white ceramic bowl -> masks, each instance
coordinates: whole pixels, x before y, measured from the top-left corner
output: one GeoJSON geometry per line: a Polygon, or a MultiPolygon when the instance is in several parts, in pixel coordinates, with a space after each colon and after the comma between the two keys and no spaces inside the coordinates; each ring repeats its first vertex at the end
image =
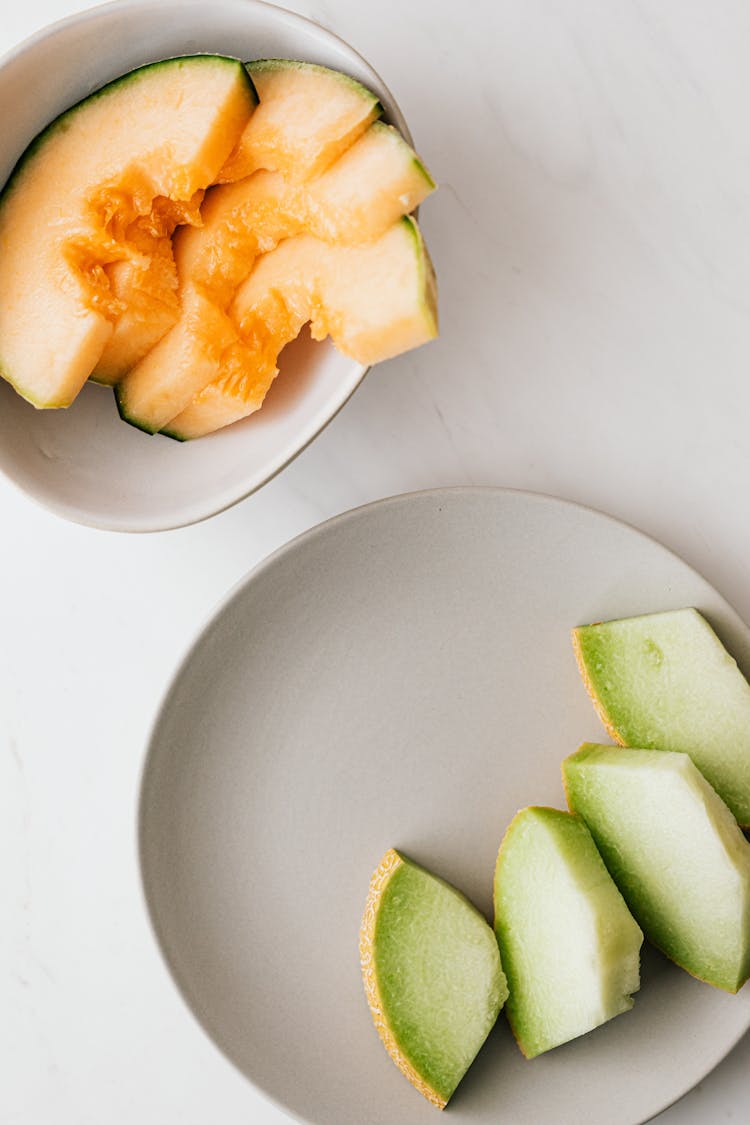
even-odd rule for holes
{"type": "MultiPolygon", "coordinates": [[[[0,471],[35,500],[68,519],[100,528],[127,531],[161,530],[195,522],[223,510],[261,486],[289,462],[321,431],[362,381],[366,368],[340,355],[327,341],[323,346],[302,338],[283,352],[280,375],[260,413],[225,430],[184,445],[160,436],[150,437],[120,421],[111,390],[88,384],[68,411],[36,411],[0,379],[0,471]]],[[[250,59],[269,56],[302,58],[346,71],[379,94],[388,119],[408,136],[405,123],[390,93],[374,70],[342,40],[301,16],[256,0],[128,0],[91,9],[54,25],[26,41],[0,62],[0,183],[4,182],[28,142],[55,116],[103,84],[137,66],[171,56],[201,52],[220,53],[250,59]]]]}

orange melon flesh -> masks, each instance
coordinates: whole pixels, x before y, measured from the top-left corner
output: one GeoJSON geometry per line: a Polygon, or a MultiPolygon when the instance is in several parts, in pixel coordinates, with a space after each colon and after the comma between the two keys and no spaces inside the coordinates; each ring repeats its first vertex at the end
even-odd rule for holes
{"type": "Polygon", "coordinates": [[[279,172],[259,171],[243,181],[213,187],[207,192],[201,210],[202,226],[178,230],[174,239],[174,254],[181,285],[199,287],[220,305],[227,307],[241,283],[248,275],[257,256],[272,249],[283,239],[299,233],[303,229],[301,209],[292,192],[279,172]]]}
{"type": "MultiPolygon", "coordinates": [[[[105,385],[114,385],[176,324],[181,312],[177,291],[177,274],[170,256],[169,267],[165,261],[165,274],[170,274],[152,284],[152,266],[150,261],[124,260],[105,267],[113,295],[123,306],[123,311],[114,322],[112,333],[90,377],[91,380],[105,385]]],[[[157,246],[153,257],[159,261],[161,254],[157,246]]]]}
{"type": "Polygon", "coordinates": [[[436,283],[431,263],[415,219],[404,217],[372,243],[356,246],[330,245],[306,234],[289,239],[261,259],[239,291],[229,311],[246,351],[233,350],[233,366],[196,395],[187,407],[166,426],[165,433],[181,440],[193,439],[245,417],[258,409],[277,369],[277,359],[282,347],[296,337],[304,324],[311,322],[311,335],[319,341],[329,335],[338,349],[364,365],[375,363],[426,342],[437,335],[436,283]]]}
{"type": "Polygon", "coordinates": [[[226,183],[247,177],[259,169],[278,171],[291,180],[303,181],[321,173],[363,133],[382,113],[382,106],[375,95],[359,83],[344,74],[316,64],[284,59],[268,59],[249,63],[248,68],[260,100],[259,110],[248,124],[237,145],[217,177],[217,183],[226,183]]]}
{"type": "Polygon", "coordinates": [[[237,340],[236,327],[226,313],[198,289],[190,287],[184,293],[180,320],[137,366],[138,381],[133,384],[128,399],[122,396],[122,383],[115,387],[118,408],[123,419],[148,433],[153,433],[151,418],[168,420],[174,415],[175,381],[191,395],[202,389],[221,367],[224,354],[237,340]],[[174,378],[164,378],[166,361],[174,378]]]}
{"type": "MultiPolygon", "coordinates": [[[[254,317],[246,322],[245,332],[241,333],[233,320],[235,337],[231,346],[227,348],[214,368],[213,379],[194,395],[183,410],[161,429],[163,434],[184,442],[205,435],[246,417],[259,410],[278,372],[278,359],[282,348],[296,338],[310,317],[304,301],[291,306],[272,288],[263,297],[256,308],[254,317]]],[[[204,357],[208,349],[201,347],[200,352],[204,357]]]]}
{"type": "Polygon", "coordinates": [[[36,139],[19,163],[0,200],[0,371],[24,397],[40,408],[68,406],[102,357],[123,308],[107,275],[107,267],[143,253],[142,246],[130,244],[127,233],[138,230],[137,244],[147,240],[141,220],[148,220],[158,199],[188,204],[211,183],[239,138],[255,105],[255,93],[244,67],[236,60],[204,55],[164,61],[131,72],[63,114],[36,139]]]}
{"type": "Polygon", "coordinates": [[[408,216],[391,226],[380,238],[361,246],[330,245],[308,234],[284,241],[275,251],[264,256],[246,282],[241,286],[229,311],[244,337],[248,337],[264,319],[268,293],[282,299],[293,326],[310,321],[312,338],[321,340],[330,335],[337,349],[366,366],[384,360],[428,341],[437,334],[436,282],[432,265],[416,220],[408,216]]]}
{"type": "Polygon", "coordinates": [[[351,244],[367,241],[377,236],[404,215],[412,213],[435,189],[436,185],[425,165],[396,129],[381,122],[376,122],[322,175],[308,184],[304,197],[304,226],[308,232],[327,241],[351,244]]]}
{"type": "Polygon", "coordinates": [[[155,200],[151,214],[138,219],[128,227],[123,241],[127,244],[131,256],[104,266],[113,296],[124,309],[114,321],[112,334],[91,376],[94,381],[109,385],[116,383],[139,361],[178,320],[181,309],[178,291],[178,275],[171,236],[178,224],[199,224],[203,192],[199,190],[190,202],[178,203],[163,198],[155,200]]]}
{"type": "MultiPolygon", "coordinates": [[[[261,171],[237,183],[213,187],[207,194],[201,209],[202,227],[180,230],[173,239],[183,301],[194,288],[225,310],[250,271],[257,256],[272,250],[282,241],[310,229],[327,238],[363,242],[379,236],[407,210],[414,209],[434,188],[434,182],[409,145],[394,129],[376,122],[326,173],[305,185],[291,185],[278,173],[261,171]]],[[[122,417],[150,433],[158,431],[189,406],[192,398],[216,379],[228,380],[227,363],[217,360],[211,376],[203,377],[216,350],[199,318],[191,317],[191,329],[182,321],[156,344],[120,383],[116,392],[122,417]],[[194,363],[186,362],[186,333],[193,331],[194,363]]],[[[263,340],[264,359],[258,380],[253,379],[251,401],[259,406],[275,374],[277,357],[282,347],[298,334],[308,315],[302,321],[283,326],[278,341],[263,340]]],[[[248,349],[239,347],[242,359],[232,363],[231,386],[248,387],[248,349]]]]}
{"type": "Polygon", "coordinates": [[[322,175],[303,185],[291,184],[280,174],[262,170],[237,183],[211,187],[201,206],[201,225],[178,230],[174,240],[176,265],[181,280],[202,286],[221,302],[228,304],[241,282],[247,277],[258,254],[270,251],[285,238],[306,232],[331,242],[360,243],[376,238],[403,215],[412,212],[434,190],[435,184],[426,168],[400,134],[391,127],[377,121],[322,175]]]}
{"type": "MultiPolygon", "coordinates": [[[[415,209],[435,186],[430,174],[395,128],[376,122],[322,175],[308,184],[310,195],[277,173],[261,169],[243,180],[211,188],[200,208],[200,222],[181,228],[174,237],[174,252],[180,279],[209,287],[220,305],[226,305],[251,268],[255,254],[271,250],[280,240],[308,229],[323,237],[373,237],[409,210],[415,209]],[[335,219],[336,208],[354,204],[358,187],[362,198],[350,218],[335,219]]],[[[280,154],[298,152],[299,119],[282,117],[274,108],[273,98],[279,98],[291,114],[297,99],[286,90],[300,72],[304,81],[313,80],[319,97],[326,95],[337,116],[328,108],[327,141],[328,153],[348,143],[352,134],[351,121],[342,113],[340,89],[343,83],[345,111],[351,118],[351,79],[323,68],[302,68],[293,62],[289,81],[262,82],[264,94],[263,114],[274,119],[276,150],[260,145],[256,160],[274,168],[280,161],[280,154]]],[[[134,282],[124,300],[128,308],[121,336],[116,332],[96,370],[97,381],[116,382],[127,375],[175,322],[173,314],[164,328],[164,303],[152,297],[144,309],[143,287],[134,282]]],[[[282,80],[287,69],[278,64],[282,80]]],[[[304,130],[305,145],[312,143],[304,130]]],[[[368,106],[373,97],[366,90],[368,106]]]]}

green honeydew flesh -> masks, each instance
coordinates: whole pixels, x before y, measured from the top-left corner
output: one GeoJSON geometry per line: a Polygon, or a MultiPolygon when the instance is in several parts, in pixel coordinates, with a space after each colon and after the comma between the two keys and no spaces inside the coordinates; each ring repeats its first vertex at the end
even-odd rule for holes
{"type": "Polygon", "coordinates": [[[493,931],[480,913],[459,891],[401,854],[394,853],[401,861],[391,874],[379,900],[372,944],[373,966],[384,1021],[398,1049],[422,1081],[443,1103],[449,1100],[494,1025],[507,996],[506,980],[493,931]]]}
{"type": "Polygon", "coordinates": [[[531,1058],[586,1033],[633,1006],[632,994],[639,989],[639,954],[643,936],[606,869],[584,822],[578,817],[554,809],[530,807],[516,814],[500,846],[495,873],[495,928],[510,992],[505,1011],[524,1056],[531,1058]]]}
{"type": "Polygon", "coordinates": [[[585,744],[563,763],[563,776],[570,808],[584,818],[608,868],[647,938],[687,972],[726,991],[736,992],[750,974],[750,847],[731,813],[686,754],[585,744]]]}
{"type": "Polygon", "coordinates": [[[689,608],[589,625],[574,630],[573,641],[583,678],[607,730],[617,742],[630,747],[686,752],[743,826],[750,826],[750,686],[706,620],[694,609],[689,608]]]}

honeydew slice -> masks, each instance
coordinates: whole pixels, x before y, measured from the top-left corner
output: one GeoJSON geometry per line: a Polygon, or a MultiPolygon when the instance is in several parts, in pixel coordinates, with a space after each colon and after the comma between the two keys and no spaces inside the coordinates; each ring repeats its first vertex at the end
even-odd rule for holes
{"type": "Polygon", "coordinates": [[[750,827],[750,686],[706,620],[693,608],[610,621],[578,628],[573,633],[573,644],[584,683],[609,734],[618,743],[633,747],[687,752],[742,825],[750,827]]]}
{"type": "Polygon", "coordinates": [[[248,68],[261,102],[253,128],[247,127],[217,178],[219,184],[241,179],[260,169],[279,171],[288,179],[304,180],[320,173],[348,148],[384,110],[376,95],[348,76],[317,64],[284,59],[266,59],[249,63],[248,68]]]}
{"type": "Polygon", "coordinates": [[[583,819],[551,808],[530,807],[519,812],[510,824],[498,853],[494,884],[495,929],[510,992],[506,1012],[522,1053],[529,1059],[588,1032],[633,1007],[632,994],[640,988],[639,956],[643,935],[603,863],[583,819]]]}
{"type": "Polygon", "coordinates": [[[0,198],[0,371],[24,397],[38,407],[67,407],[98,363],[124,307],[113,291],[106,267],[144,252],[128,240],[134,224],[139,233],[138,244],[159,200],[194,206],[196,195],[212,182],[241,133],[255,105],[255,94],[246,70],[237,60],[203,55],[163,61],[137,70],[108,85],[58,118],[27,149],[0,198]]]}
{"type": "Polygon", "coordinates": [[[686,754],[585,744],[563,763],[563,776],[570,808],[580,814],[586,821],[607,866],[648,939],[690,974],[729,992],[736,992],[750,975],[750,847],[729,810],[686,754]]]}
{"type": "Polygon", "coordinates": [[[307,234],[288,239],[262,258],[239,291],[229,311],[249,349],[243,353],[235,349],[230,367],[223,369],[219,377],[196,393],[188,405],[163,428],[166,433],[180,440],[192,439],[244,418],[259,408],[276,372],[280,350],[298,335],[304,324],[310,321],[312,338],[320,340],[330,335],[338,350],[367,366],[428,342],[438,334],[435,273],[415,219],[404,217],[379,239],[361,246],[329,245],[307,234]]]}
{"type": "Polygon", "coordinates": [[[360,956],[366,997],[379,1035],[391,1058],[414,1086],[437,1108],[444,1108],[490,1032],[507,997],[507,987],[496,940],[486,920],[460,892],[395,850],[387,851],[372,878],[360,933],[360,956]]]}

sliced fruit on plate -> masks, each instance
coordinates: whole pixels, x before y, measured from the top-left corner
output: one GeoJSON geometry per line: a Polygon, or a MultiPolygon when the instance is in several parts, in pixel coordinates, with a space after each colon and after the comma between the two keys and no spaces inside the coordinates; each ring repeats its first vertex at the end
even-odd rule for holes
{"type": "Polygon", "coordinates": [[[326,241],[352,244],[374,240],[403,215],[413,211],[436,188],[433,179],[414,151],[394,128],[377,121],[322,175],[303,185],[291,184],[278,173],[260,171],[239,182],[210,188],[201,207],[201,225],[178,231],[174,240],[177,265],[181,282],[200,285],[220,303],[227,304],[242,281],[248,276],[257,255],[272,250],[283,239],[306,231],[326,241]]]}
{"type": "Polygon", "coordinates": [[[257,102],[247,71],[237,60],[205,55],[162,61],[129,73],[67,111],[39,135],[23,156],[0,198],[0,371],[24,397],[39,407],[68,406],[99,362],[124,307],[113,291],[106,267],[144,252],[129,243],[129,229],[136,223],[140,240],[158,201],[165,199],[193,208],[197,195],[212,182],[242,132],[257,102]]]}
{"type": "Polygon", "coordinates": [[[736,992],[750,975],[750,847],[729,810],[686,754],[585,744],[562,764],[569,805],[585,819],[607,866],[648,939],[689,973],[728,992],[736,992]]]}
{"type": "Polygon", "coordinates": [[[750,686],[706,620],[694,609],[688,608],[583,626],[573,631],[573,644],[584,683],[609,734],[617,743],[633,747],[687,752],[742,825],[750,827],[750,686]]]}
{"type": "Polygon", "coordinates": [[[632,994],[639,989],[639,954],[643,936],[604,864],[582,818],[549,808],[531,807],[520,811],[510,824],[498,853],[494,888],[496,933],[510,992],[506,1013],[522,1053],[529,1059],[592,1030],[633,1006],[632,994]]]}
{"type": "MultiPolygon", "coordinates": [[[[289,238],[260,260],[231,305],[230,314],[249,350],[244,353],[245,366],[220,371],[219,377],[195,393],[181,412],[160,426],[168,435],[183,440],[193,439],[245,417],[258,409],[270,384],[269,371],[276,373],[278,357],[283,347],[297,336],[304,324],[311,321],[311,335],[318,340],[330,335],[337,348],[363,365],[376,363],[428,341],[437,335],[436,287],[431,262],[415,219],[404,217],[377,240],[361,246],[329,245],[307,234],[289,238]]],[[[128,416],[143,418],[145,411],[135,416],[133,403],[121,400],[121,411],[128,416]]],[[[163,372],[170,382],[179,381],[179,371],[172,365],[163,372]]],[[[148,406],[149,423],[157,422],[164,413],[148,406]]],[[[120,387],[127,388],[132,375],[120,387]]]]}
{"type": "Polygon", "coordinates": [[[351,145],[382,112],[383,108],[375,94],[347,75],[313,63],[284,59],[267,59],[249,63],[248,68],[261,103],[252,128],[248,125],[216,180],[221,183],[242,179],[260,169],[279,171],[290,179],[303,180],[320,173],[351,145]]]}
{"type": "Polygon", "coordinates": [[[444,1108],[490,1032],[508,995],[496,939],[484,918],[460,892],[395,850],[388,850],[372,878],[360,933],[360,957],[365,991],[375,1026],[391,1058],[414,1086],[437,1108],[444,1108]]]}

